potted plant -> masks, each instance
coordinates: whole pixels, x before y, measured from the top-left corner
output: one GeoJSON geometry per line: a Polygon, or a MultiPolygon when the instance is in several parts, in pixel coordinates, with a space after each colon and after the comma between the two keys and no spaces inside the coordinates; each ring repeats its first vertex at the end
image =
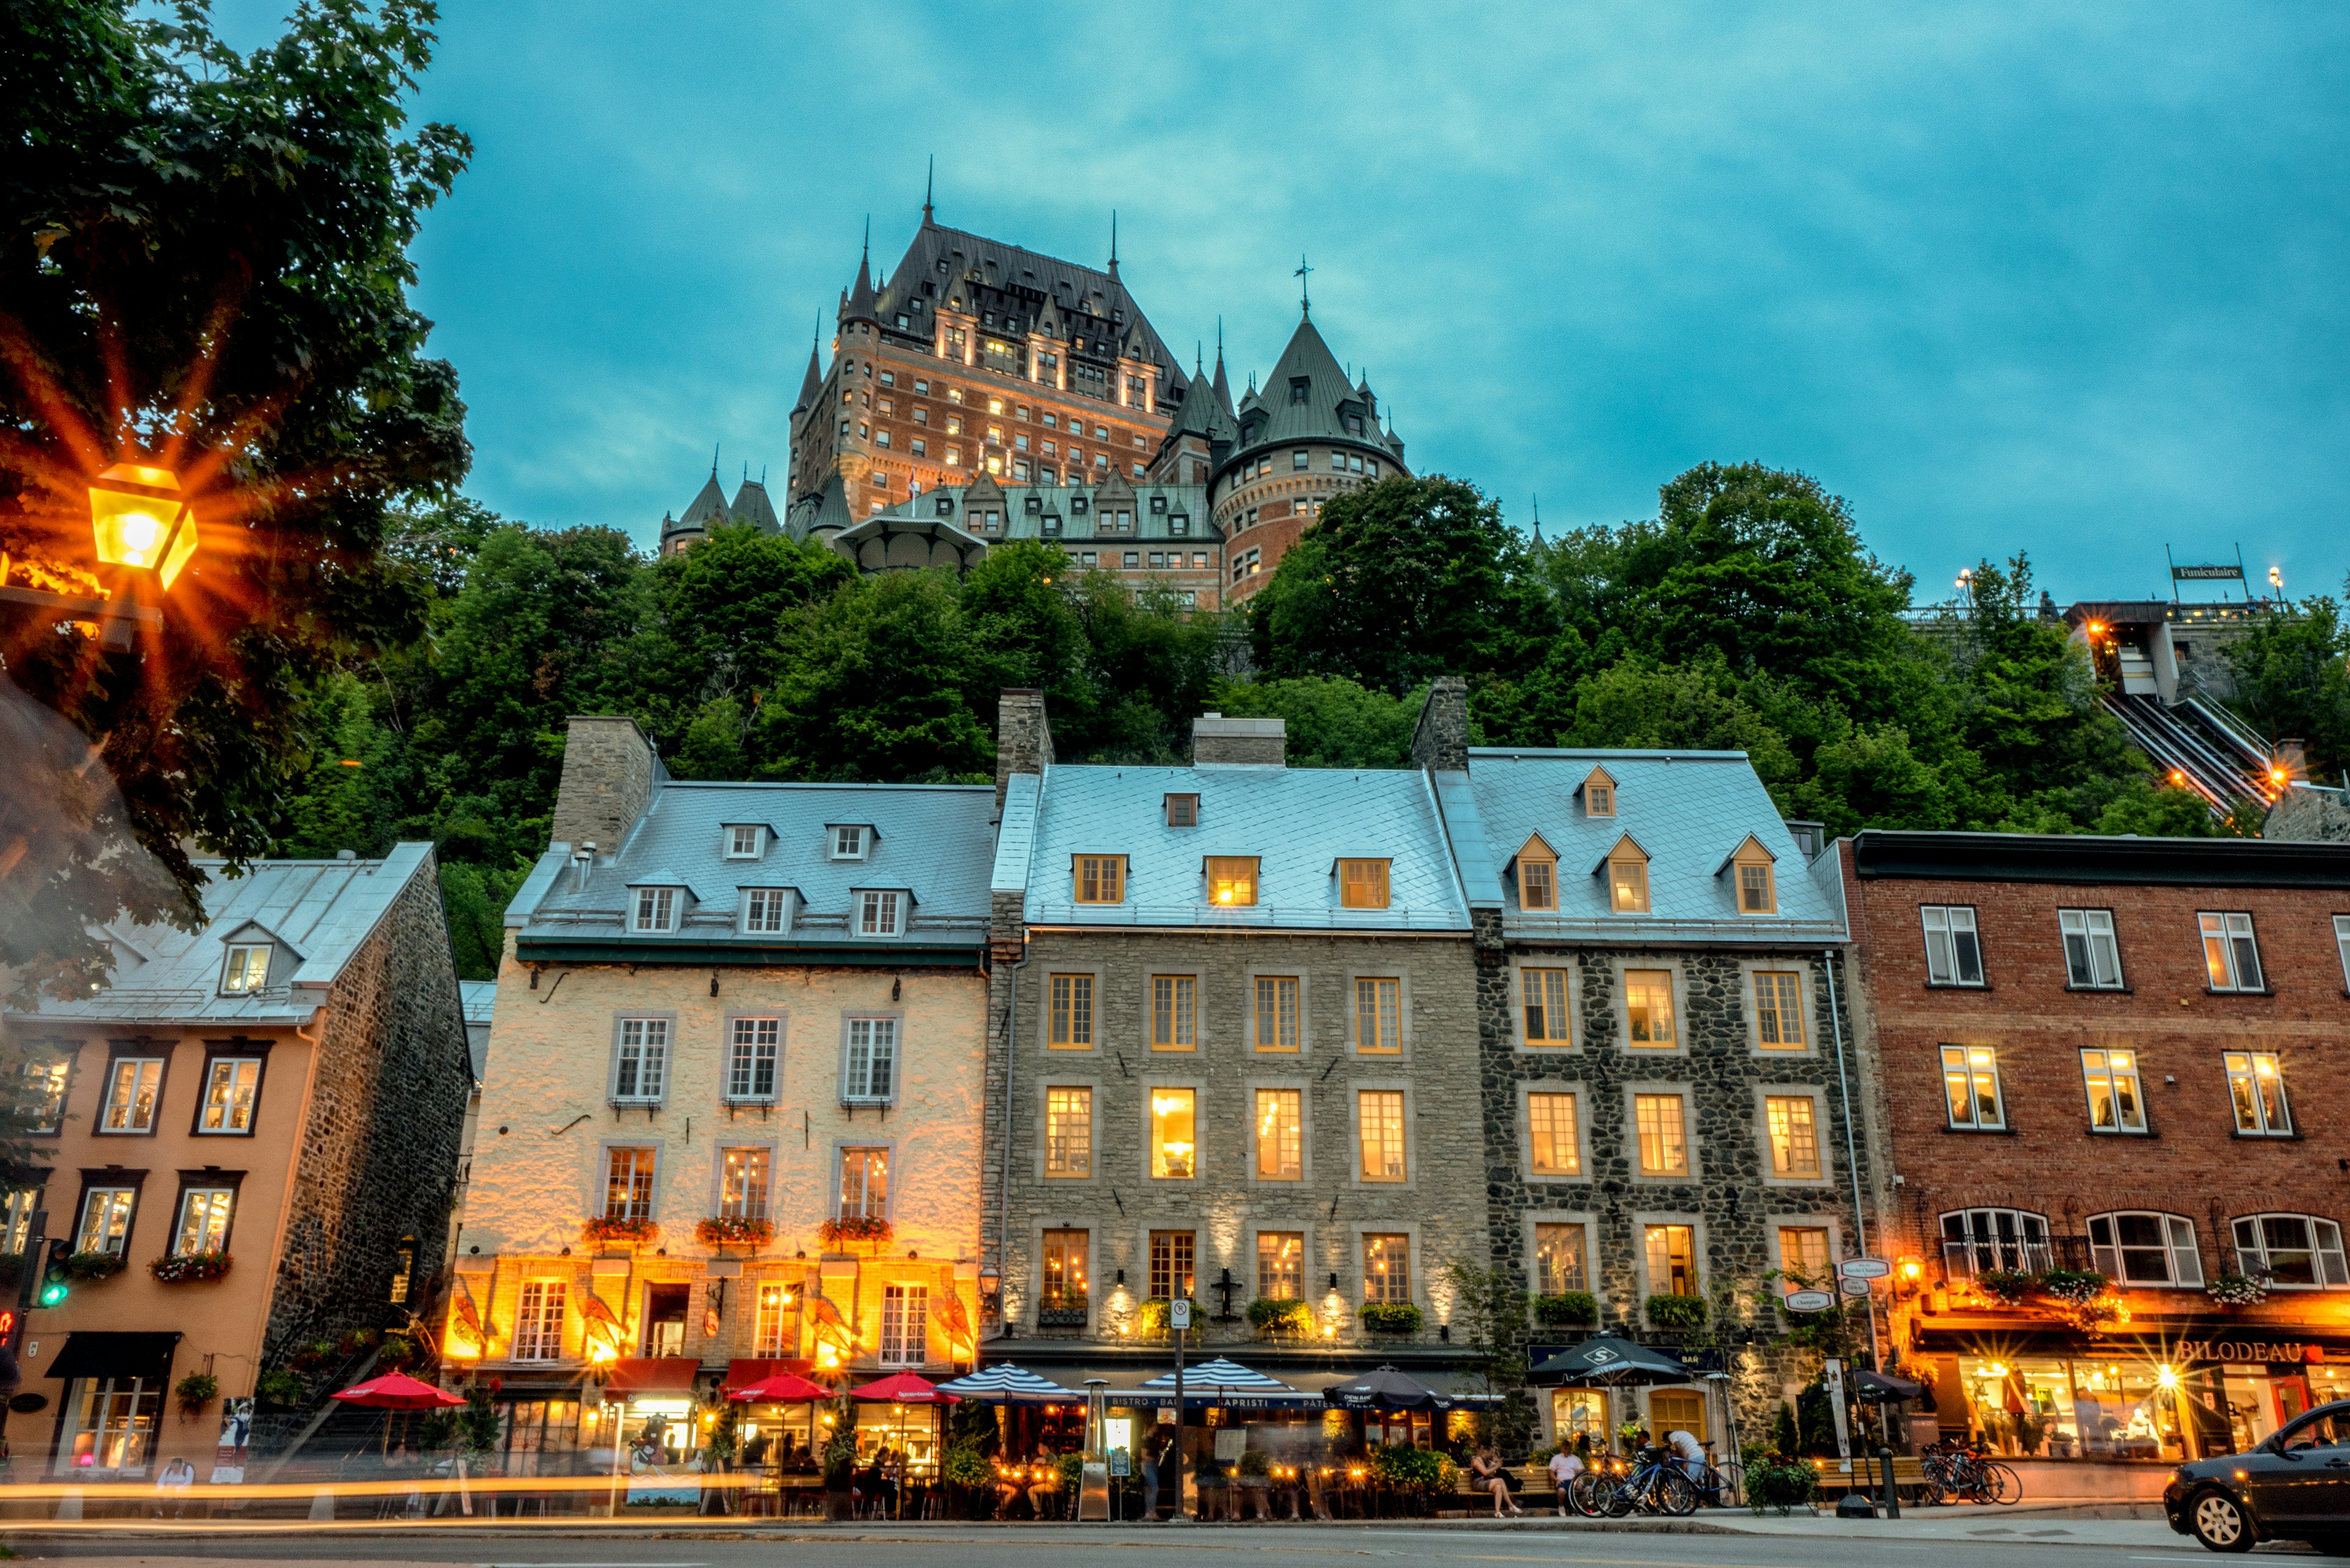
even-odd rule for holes
{"type": "Polygon", "coordinates": [[[844,1216],[824,1220],[819,1227],[819,1237],[825,1248],[834,1250],[851,1245],[886,1246],[892,1237],[892,1227],[887,1219],[868,1216],[844,1216]]]}
{"type": "Polygon", "coordinates": [[[2121,1314],[2120,1304],[2108,1294],[2111,1282],[2100,1272],[2053,1269],[2040,1275],[2039,1287],[2045,1295],[2057,1304],[2061,1315],[2076,1329],[2090,1333],[2121,1314]]]}
{"type": "Polygon", "coordinates": [[[1422,1327],[1424,1320],[1419,1308],[1411,1303],[1366,1303],[1359,1310],[1360,1319],[1366,1328],[1375,1333],[1390,1334],[1418,1333],[1422,1327]]]}
{"type": "Polygon", "coordinates": [[[288,1369],[279,1368],[263,1373],[255,1382],[255,1397],[263,1404],[295,1407],[302,1403],[305,1385],[299,1375],[288,1369]]]}
{"type": "Polygon", "coordinates": [[[175,1254],[151,1260],[149,1265],[151,1274],[159,1282],[168,1284],[220,1280],[230,1271],[234,1258],[225,1251],[214,1250],[196,1252],[175,1254]]]}
{"type": "Polygon", "coordinates": [[[1248,1320],[1261,1336],[1271,1338],[1285,1335],[1301,1335],[1310,1333],[1312,1326],[1312,1309],[1305,1301],[1295,1299],[1257,1298],[1251,1302],[1246,1314],[1248,1320]]]}
{"type": "Polygon", "coordinates": [[[827,1516],[833,1521],[843,1521],[853,1517],[852,1482],[856,1451],[853,1428],[837,1430],[826,1443],[822,1450],[823,1473],[827,1495],[827,1516]]]}
{"type": "Polygon", "coordinates": [[[1701,1296],[1661,1293],[1648,1295],[1645,1304],[1646,1314],[1651,1324],[1659,1329],[1687,1332],[1701,1328],[1708,1320],[1708,1302],[1701,1296]]]}
{"type": "Polygon", "coordinates": [[[1987,1270],[1977,1272],[1970,1282],[1976,1291],[2007,1306],[2021,1305],[2040,1285],[2040,1275],[2023,1271],[1987,1270]]]}
{"type": "Polygon", "coordinates": [[[993,1488],[995,1471],[974,1438],[965,1437],[953,1439],[948,1446],[942,1461],[942,1478],[951,1487],[957,1489],[963,1501],[964,1517],[977,1521],[993,1516],[995,1500],[993,1488]]]}
{"type": "Polygon", "coordinates": [[[421,1358],[415,1342],[404,1334],[388,1333],[382,1336],[375,1363],[377,1370],[384,1372],[401,1371],[414,1365],[421,1358]]]}
{"type": "MultiPolygon", "coordinates": [[[[1139,1333],[1147,1336],[1159,1336],[1170,1332],[1170,1298],[1152,1297],[1143,1300],[1137,1308],[1137,1325],[1139,1333]]],[[[1201,1315],[1194,1300],[1191,1314],[1194,1324],[1200,1323],[1201,1315]]]]}
{"type": "Polygon", "coordinates": [[[760,1248],[768,1245],[773,1241],[774,1230],[771,1220],[734,1216],[713,1216],[698,1221],[695,1231],[696,1239],[701,1244],[715,1248],[736,1247],[760,1248]]]}
{"type": "Polygon", "coordinates": [[[65,1257],[59,1265],[70,1278],[88,1282],[103,1281],[121,1272],[126,1266],[126,1260],[119,1253],[99,1251],[75,1252],[65,1257]]]}
{"type": "Polygon", "coordinates": [[[296,1348],[288,1357],[288,1364],[294,1372],[305,1375],[313,1374],[333,1366],[338,1360],[337,1345],[329,1341],[317,1341],[296,1348]]]}
{"type": "Polygon", "coordinates": [[[1757,1516],[1769,1510],[1784,1516],[1795,1506],[1809,1506],[1817,1490],[1818,1478],[1811,1467],[1801,1459],[1788,1456],[1776,1448],[1760,1444],[1747,1445],[1744,1456],[1745,1487],[1750,1506],[1757,1516]]]}
{"type": "Polygon", "coordinates": [[[173,1391],[182,1419],[193,1419],[218,1394],[218,1381],[213,1375],[203,1373],[191,1373],[179,1381],[173,1391]]]}
{"type": "Polygon", "coordinates": [[[1595,1324],[1597,1317],[1597,1303],[1593,1293],[1577,1291],[1550,1295],[1539,1295],[1533,1298],[1534,1314],[1537,1323],[1544,1326],[1570,1326],[1595,1324]]]}
{"type": "Polygon", "coordinates": [[[583,1239],[591,1243],[640,1245],[653,1241],[659,1235],[659,1225],[651,1220],[598,1217],[586,1220],[582,1227],[583,1239]]]}
{"type": "Polygon", "coordinates": [[[2269,1284],[2264,1278],[2233,1272],[2223,1272],[2214,1277],[2207,1288],[2209,1295],[2221,1306],[2232,1309],[2260,1304],[2269,1295],[2269,1284]]]}

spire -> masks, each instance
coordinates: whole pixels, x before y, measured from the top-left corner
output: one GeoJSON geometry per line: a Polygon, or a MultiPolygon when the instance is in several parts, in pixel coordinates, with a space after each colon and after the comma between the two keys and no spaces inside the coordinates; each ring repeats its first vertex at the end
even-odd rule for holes
{"type": "Polygon", "coordinates": [[[1306,261],[1305,255],[1301,253],[1301,265],[1293,275],[1301,281],[1301,320],[1310,320],[1310,308],[1309,275],[1312,269],[1306,261]]]}
{"type": "Polygon", "coordinates": [[[934,213],[933,198],[935,165],[935,154],[931,154],[929,161],[929,166],[926,180],[925,197],[922,208],[924,227],[931,226],[934,213]]]}
{"type": "Polygon", "coordinates": [[[1222,338],[1222,322],[1220,315],[1218,321],[1218,357],[1213,373],[1212,389],[1219,404],[1228,416],[1234,411],[1225,367],[1222,338]]]}
{"type": "Polygon", "coordinates": [[[1118,262],[1117,251],[1117,213],[1114,208],[1111,214],[1110,241],[1107,272],[1111,279],[1115,280],[1118,279],[1118,262]]]}
{"type": "Polygon", "coordinates": [[[815,403],[821,392],[822,380],[819,353],[821,318],[819,311],[816,333],[812,338],[810,358],[797,400],[792,410],[795,416],[815,403]]]}
{"type": "Polygon", "coordinates": [[[1538,545],[1543,543],[1542,532],[1539,515],[1539,498],[1537,493],[1533,496],[1533,537],[1534,544],[1538,545]]]}
{"type": "Polygon", "coordinates": [[[866,223],[866,235],[858,277],[843,306],[842,319],[846,321],[861,319],[878,322],[875,306],[875,292],[869,264],[869,241],[870,221],[868,214],[866,223]]]}
{"type": "Polygon", "coordinates": [[[711,475],[712,481],[715,480],[719,462],[720,443],[713,443],[713,456],[711,475]]]}

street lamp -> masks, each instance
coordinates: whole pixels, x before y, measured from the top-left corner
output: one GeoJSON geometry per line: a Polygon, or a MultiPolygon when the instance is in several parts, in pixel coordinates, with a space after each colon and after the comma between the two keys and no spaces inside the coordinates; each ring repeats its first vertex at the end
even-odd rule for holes
{"type": "Polygon", "coordinates": [[[96,553],[100,563],[153,572],[160,586],[169,588],[195,550],[198,536],[192,509],[176,477],[170,470],[130,463],[117,463],[103,471],[88,486],[96,553]]]}

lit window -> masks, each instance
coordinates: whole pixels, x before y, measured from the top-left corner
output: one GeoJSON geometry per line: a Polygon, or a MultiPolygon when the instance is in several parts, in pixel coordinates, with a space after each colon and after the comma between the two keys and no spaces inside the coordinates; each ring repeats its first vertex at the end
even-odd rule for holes
{"type": "Polygon", "coordinates": [[[1259,1231],[1257,1238],[1257,1296],[1273,1301],[1293,1301],[1302,1299],[1304,1281],[1303,1261],[1303,1232],[1259,1231]]]}
{"type": "Polygon", "coordinates": [[[897,1019],[892,1018],[852,1018],[846,1021],[847,1031],[842,1077],[842,1100],[844,1104],[886,1104],[893,1098],[896,1081],[895,1064],[899,1038],[897,1019]]]}
{"type": "Polygon", "coordinates": [[[667,1056],[671,1027],[669,1019],[632,1017],[619,1019],[612,1095],[615,1104],[657,1104],[662,1100],[665,1092],[667,1056]]]}
{"type": "Polygon", "coordinates": [[[1607,863],[1611,906],[1617,912],[1647,912],[1649,908],[1648,867],[1646,859],[1636,853],[1612,855],[1607,863]]]}
{"type": "Polygon", "coordinates": [[[1822,1173],[1814,1100],[1808,1096],[1766,1096],[1764,1105],[1773,1177],[1787,1179],[1818,1179],[1822,1173]]]}
{"type": "Polygon", "coordinates": [[[2202,913],[2199,917],[2210,989],[2216,992],[2261,992],[2265,989],[2251,916],[2245,913],[2202,913]]]}
{"type": "Polygon", "coordinates": [[[1254,1050],[1261,1053],[1293,1054],[1300,1050],[1299,980],[1295,977],[1258,977],[1254,982],[1255,1004],[1254,1050]]]}
{"type": "Polygon", "coordinates": [[[164,1064],[161,1058],[118,1057],[109,1064],[108,1087],[99,1130],[105,1133],[144,1134],[153,1130],[164,1064]]]}
{"type": "Polygon", "coordinates": [[[780,1282],[763,1282],[758,1285],[754,1318],[754,1355],[766,1359],[786,1359],[791,1348],[796,1348],[796,1324],[787,1336],[786,1314],[795,1305],[795,1293],[790,1287],[780,1282]]]}
{"type": "Polygon", "coordinates": [[[1637,1095],[1633,1103],[1639,1156],[1639,1174],[1646,1176],[1686,1176],[1690,1174],[1683,1098],[1678,1094],[1637,1095]]]}
{"type": "Polygon", "coordinates": [[[262,1063],[258,1058],[215,1057],[207,1064],[203,1105],[197,1130],[200,1134],[219,1135],[248,1134],[252,1129],[262,1063]]]}
{"type": "Polygon", "coordinates": [[[2272,1289],[2335,1289],[2350,1287],[2350,1267],[2345,1265],[2340,1226],[2332,1220],[2306,1215],[2266,1214],[2236,1219],[2232,1226],[2241,1272],[2251,1277],[2264,1278],[2272,1289]]]}
{"type": "Polygon", "coordinates": [[[841,1150],[837,1208],[839,1219],[887,1219],[889,1215],[889,1150],[885,1147],[846,1147],[841,1150]]]}
{"type": "Polygon", "coordinates": [[[2226,1053],[2224,1059],[2239,1135],[2288,1137],[2293,1133],[2282,1077],[2280,1059],[2275,1053],[2226,1053]]]}
{"type": "Polygon", "coordinates": [[[1366,1303],[1407,1303],[1411,1300],[1409,1235],[1399,1234],[1367,1234],[1364,1238],[1364,1293],[1366,1303]]]}
{"type": "Polygon", "coordinates": [[[1526,1096],[1532,1170],[1537,1176],[1573,1176],[1580,1173],[1576,1096],[1570,1093],[1539,1092],[1526,1096]]]}
{"type": "Polygon", "coordinates": [[[1156,1051],[1190,1052],[1197,1047],[1196,977],[1190,976],[1154,975],[1151,980],[1152,998],[1151,1048],[1156,1051]]]}
{"type": "Polygon", "coordinates": [[[945,449],[944,459],[947,465],[956,467],[962,466],[962,454],[958,447],[950,446],[945,449]]]}
{"type": "Polygon", "coordinates": [[[1162,1088],[1152,1091],[1150,1105],[1150,1174],[1155,1179],[1189,1179],[1195,1176],[1196,1143],[1196,1091],[1189,1088],[1162,1088]]]}
{"type": "Polygon", "coordinates": [[[642,933],[666,933],[676,929],[679,912],[678,888],[643,888],[636,889],[632,930],[642,933]]]}
{"type": "Polygon", "coordinates": [[[1402,1092],[1364,1090],[1357,1093],[1357,1117],[1361,1179],[1375,1182],[1398,1182],[1406,1180],[1405,1110],[1402,1092]]]}
{"type": "Polygon", "coordinates": [[[606,1149],[604,1219],[619,1220],[645,1220],[652,1218],[657,1149],[643,1147],[614,1147],[606,1149]]]}
{"type": "Polygon", "coordinates": [[[1401,1052],[1399,980],[1385,978],[1367,978],[1356,980],[1357,1050],[1363,1054],[1393,1054],[1401,1052]]]}
{"type": "Polygon", "coordinates": [[[1694,1255],[1694,1230],[1690,1225],[1646,1225],[1644,1239],[1650,1293],[1679,1296],[1700,1295],[1694,1255]]]}
{"type": "Polygon", "coordinates": [[[2054,1265],[2045,1216],[2029,1211],[1982,1208],[1944,1213],[1940,1219],[1946,1269],[1952,1278],[1965,1279],[1982,1272],[2043,1272],[2054,1265]]]}
{"type": "Polygon", "coordinates": [[[269,944],[237,944],[228,949],[220,988],[224,994],[243,994],[263,990],[266,985],[272,949],[269,944]]]}
{"type": "Polygon", "coordinates": [[[2087,1221],[2093,1268],[2125,1285],[2200,1289],[2205,1284],[2193,1221],[2182,1217],[2151,1212],[2119,1212],[2095,1216],[2087,1221]]]}
{"type": "Polygon", "coordinates": [[[1208,857],[1206,874],[1210,903],[1221,906],[1253,906],[1257,900],[1258,861],[1256,857],[1208,857]]]}
{"type": "Polygon", "coordinates": [[[1536,1294],[1555,1295],[1589,1290],[1586,1230],[1582,1224],[1538,1224],[1534,1227],[1535,1282],[1536,1294]]]}
{"type": "MultiPolygon", "coordinates": [[[[16,1130],[21,1133],[50,1133],[61,1130],[65,1101],[72,1070],[71,1046],[54,1042],[49,1049],[43,1049],[40,1041],[27,1041],[24,1043],[25,1059],[20,1063],[16,1101],[16,1130]]],[[[0,1246],[0,1251],[23,1251],[22,1245],[0,1246]]]]}
{"type": "Polygon", "coordinates": [[[1152,1299],[1166,1300],[1192,1297],[1196,1287],[1194,1272],[1195,1238],[1191,1231],[1153,1231],[1149,1238],[1149,1288],[1152,1299]]]}
{"type": "Polygon", "coordinates": [[[790,894],[786,889],[752,888],[744,892],[743,929],[745,934],[780,934],[787,929],[790,894]]]}
{"type": "Polygon", "coordinates": [[[2104,909],[2060,909],[2059,914],[2062,940],[2067,966],[2069,986],[2078,989],[2119,989],[2123,983],[2112,913],[2104,909]]]}
{"type": "Polygon", "coordinates": [[[2147,1130],[2146,1109],[2134,1051],[2085,1049],[2080,1053],[2093,1132],[2143,1132],[2147,1130]]]}
{"type": "Polygon", "coordinates": [[[1625,971],[1626,1011],[1628,1040],[1635,1047],[1669,1048],[1677,1044],[1673,1001],[1673,977],[1670,971],[1625,971]]]}
{"type": "Polygon", "coordinates": [[[127,1239],[137,1194],[136,1189],[124,1187],[91,1187],[85,1195],[74,1250],[78,1252],[103,1252],[121,1255],[127,1248],[127,1239]]]}
{"type": "Polygon", "coordinates": [[[1758,1043],[1762,1048],[1771,1050],[1803,1050],[1806,1045],[1801,980],[1799,973],[1787,971],[1756,971],[1754,978],[1758,1043]]]}
{"type": "Polygon", "coordinates": [[[1544,846],[1535,839],[1518,854],[1516,863],[1519,903],[1523,911],[1552,911],[1557,909],[1555,861],[1544,846]]]}
{"type": "Polygon", "coordinates": [[[2002,1100],[1995,1052],[1991,1047],[1948,1045],[1940,1047],[1949,1124],[1953,1129],[2000,1130],[2004,1128],[2002,1100]]]}
{"type": "Polygon", "coordinates": [[[1089,1177],[1092,1134],[1092,1091],[1086,1086],[1047,1088],[1045,1173],[1047,1178],[1081,1179],[1089,1177]]]}
{"type": "Polygon", "coordinates": [[[560,1280],[529,1280],[522,1284],[515,1318],[512,1358],[518,1362],[552,1362],[561,1358],[568,1283],[560,1280]]]}
{"type": "Polygon", "coordinates": [[[781,1020],[775,1016],[733,1018],[730,1033],[725,1098],[733,1102],[769,1102],[776,1098],[781,1020]]]}
{"type": "Polygon", "coordinates": [[[1389,861],[1383,859],[1348,859],[1340,861],[1341,907],[1352,909],[1387,909],[1389,903],[1388,882],[1389,861]]]}
{"type": "Polygon", "coordinates": [[[733,1147],[722,1149],[720,1216],[754,1221],[770,1217],[771,1155],[765,1147],[733,1147]]]}
{"type": "Polygon", "coordinates": [[[1076,856],[1076,898],[1077,902],[1087,904],[1118,904],[1123,900],[1125,859],[1122,856],[1076,856]]]}
{"type": "Polygon", "coordinates": [[[1783,1294],[1797,1289],[1827,1287],[1830,1283],[1829,1233],[1825,1227],[1781,1227],[1778,1231],[1783,1294]]]}
{"type": "Polygon", "coordinates": [[[1256,1175],[1260,1179],[1290,1181],[1302,1179],[1302,1092],[1295,1089],[1261,1089],[1256,1092],[1256,1175]]]}
{"type": "Polygon", "coordinates": [[[1525,1041],[1529,1045],[1566,1046],[1573,1045],[1569,997],[1569,971],[1563,969],[1527,969],[1520,971],[1525,1041]]]}
{"type": "Polygon", "coordinates": [[[1079,1229],[1045,1231],[1043,1238],[1043,1275],[1039,1306],[1042,1312],[1084,1314],[1089,1304],[1088,1272],[1089,1232],[1079,1229]]]}
{"type": "Polygon", "coordinates": [[[1937,985],[1981,986],[1984,982],[1975,910],[1971,907],[1920,906],[1920,912],[1927,954],[1929,983],[1937,985]]]}
{"type": "Polygon", "coordinates": [[[189,1188],[182,1193],[180,1210],[172,1248],[174,1256],[225,1251],[235,1197],[234,1189],[224,1187],[189,1188]]]}
{"type": "Polygon", "coordinates": [[[858,935],[867,937],[894,937],[901,934],[903,893],[892,890],[867,890],[858,893],[858,935]]]}
{"type": "Polygon", "coordinates": [[[1094,1043],[1094,998],[1095,978],[1092,974],[1054,974],[1048,979],[1051,1017],[1047,1044],[1049,1049],[1090,1050],[1094,1043]]]}

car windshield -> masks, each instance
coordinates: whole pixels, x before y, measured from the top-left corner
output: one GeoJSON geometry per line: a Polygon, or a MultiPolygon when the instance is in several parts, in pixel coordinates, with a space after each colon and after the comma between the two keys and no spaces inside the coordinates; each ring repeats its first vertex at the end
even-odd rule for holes
{"type": "Polygon", "coordinates": [[[2338,1412],[2318,1414],[2286,1430],[2280,1438],[2280,1449],[2288,1451],[2316,1448],[2350,1448],[2350,1412],[2338,1412]]]}

